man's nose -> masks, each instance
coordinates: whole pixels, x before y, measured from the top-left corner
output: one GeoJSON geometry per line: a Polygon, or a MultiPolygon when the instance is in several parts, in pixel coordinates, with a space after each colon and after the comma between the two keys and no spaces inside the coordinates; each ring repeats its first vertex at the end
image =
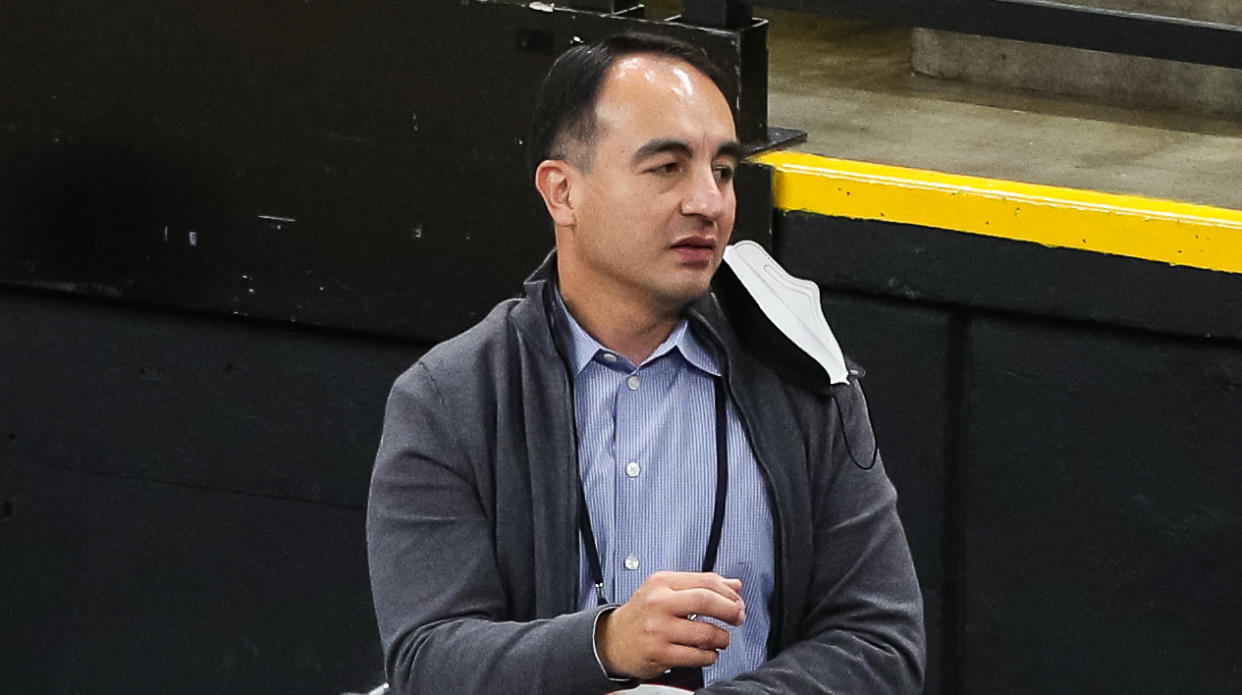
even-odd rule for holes
{"type": "Polygon", "coordinates": [[[715,221],[724,213],[729,201],[728,193],[731,182],[718,182],[713,166],[695,167],[693,175],[687,183],[689,189],[683,199],[682,212],[687,215],[697,215],[715,221]]]}

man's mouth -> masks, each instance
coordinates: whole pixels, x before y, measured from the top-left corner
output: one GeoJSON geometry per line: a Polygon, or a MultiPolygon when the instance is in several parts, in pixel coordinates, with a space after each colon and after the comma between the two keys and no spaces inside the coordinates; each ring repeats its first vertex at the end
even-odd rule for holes
{"type": "Polygon", "coordinates": [[[683,262],[698,265],[709,263],[714,258],[716,243],[713,237],[692,236],[678,240],[672,247],[679,255],[683,262]]]}
{"type": "Polygon", "coordinates": [[[675,248],[698,249],[714,250],[715,246],[715,240],[711,237],[689,237],[677,241],[673,246],[675,248]]]}

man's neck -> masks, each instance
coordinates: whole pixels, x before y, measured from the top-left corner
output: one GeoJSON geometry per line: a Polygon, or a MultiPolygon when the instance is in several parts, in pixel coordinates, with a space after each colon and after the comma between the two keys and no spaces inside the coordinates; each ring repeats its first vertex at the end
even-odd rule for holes
{"type": "Polygon", "coordinates": [[[603,346],[623,356],[636,366],[647,359],[672,333],[680,319],[680,310],[654,308],[648,303],[625,297],[620,293],[600,292],[577,286],[571,281],[568,287],[562,282],[561,293],[566,306],[580,326],[603,346]]]}

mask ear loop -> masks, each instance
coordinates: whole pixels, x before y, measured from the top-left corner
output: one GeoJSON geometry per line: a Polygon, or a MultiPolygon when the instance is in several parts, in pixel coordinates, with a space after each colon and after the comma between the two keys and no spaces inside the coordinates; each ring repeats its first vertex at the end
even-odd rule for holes
{"type": "Polygon", "coordinates": [[[834,394],[832,396],[840,425],[843,439],[847,453],[854,465],[861,470],[866,471],[873,469],[878,461],[878,441],[873,430],[873,454],[868,465],[864,465],[860,463],[852,450],[849,440],[849,431],[844,420],[841,405],[834,394]]]}

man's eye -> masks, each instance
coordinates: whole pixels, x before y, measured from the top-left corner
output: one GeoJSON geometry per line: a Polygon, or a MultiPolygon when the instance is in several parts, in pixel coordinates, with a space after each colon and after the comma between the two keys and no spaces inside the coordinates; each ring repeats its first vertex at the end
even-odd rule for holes
{"type": "Polygon", "coordinates": [[[732,166],[725,165],[715,166],[716,177],[721,183],[728,182],[733,180],[735,173],[735,168],[732,166]]]}
{"type": "Polygon", "coordinates": [[[676,173],[680,170],[680,166],[678,162],[669,162],[660,164],[650,169],[649,172],[663,175],[672,175],[676,173]]]}

